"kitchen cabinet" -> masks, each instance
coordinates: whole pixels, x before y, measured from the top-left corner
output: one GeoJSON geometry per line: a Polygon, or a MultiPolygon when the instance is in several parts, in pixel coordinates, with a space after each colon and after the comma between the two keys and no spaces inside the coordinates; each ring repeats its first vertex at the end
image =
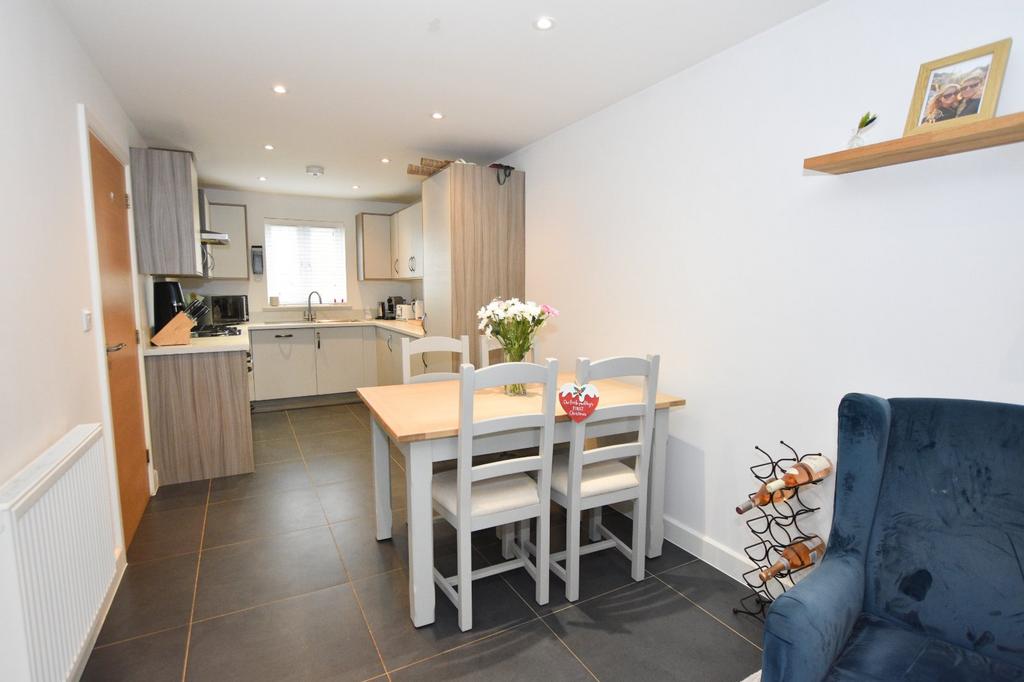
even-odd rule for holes
{"type": "Polygon", "coordinates": [[[200,240],[200,214],[197,179],[193,158],[191,152],[156,149],[132,148],[130,154],[133,211],[139,272],[145,274],[192,276],[202,275],[200,240]]]}
{"type": "Polygon", "coordinates": [[[264,400],[313,395],[317,395],[316,353],[313,328],[275,328],[271,329],[251,330],[250,336],[255,385],[255,396],[257,400],[264,400]]]}
{"type": "Polygon", "coordinates": [[[148,355],[145,361],[153,466],[158,471],[161,484],[171,484],[253,472],[254,466],[248,388],[248,369],[245,351],[148,355]]]}
{"type": "Polygon", "coordinates": [[[392,224],[392,271],[396,279],[421,279],[423,270],[423,250],[422,203],[416,203],[394,214],[394,220],[392,224]]]}
{"type": "MultiPolygon", "coordinates": [[[[377,378],[376,385],[390,385],[402,383],[401,343],[403,338],[414,338],[388,329],[377,328],[376,333],[376,356],[377,378]]],[[[413,376],[424,373],[425,369],[422,359],[422,355],[414,355],[411,359],[410,371],[413,376]]]]}
{"type": "Polygon", "coordinates": [[[207,252],[207,262],[208,266],[206,276],[211,279],[248,279],[249,274],[248,261],[247,212],[245,205],[209,203],[207,230],[226,233],[229,237],[229,243],[224,245],[214,244],[203,245],[207,252]]]}
{"type": "Polygon", "coordinates": [[[390,279],[394,277],[392,267],[393,263],[391,243],[392,237],[392,218],[387,214],[359,213],[356,217],[357,273],[360,281],[367,280],[390,279]]]}
{"type": "MultiPolygon", "coordinates": [[[[427,334],[458,338],[465,333],[475,340],[479,334],[476,311],[494,298],[525,297],[525,173],[515,170],[499,186],[494,169],[464,164],[453,164],[444,170],[426,179],[422,185],[422,207],[423,295],[426,314],[424,329],[427,334]]],[[[427,358],[431,371],[453,371],[451,355],[431,353],[427,358]]],[[[479,366],[478,345],[475,341],[470,344],[472,362],[479,366]]]]}
{"type": "Polygon", "coordinates": [[[314,330],[316,377],[316,393],[320,395],[355,391],[359,387],[365,385],[364,374],[363,330],[359,327],[322,327],[314,330]]]}

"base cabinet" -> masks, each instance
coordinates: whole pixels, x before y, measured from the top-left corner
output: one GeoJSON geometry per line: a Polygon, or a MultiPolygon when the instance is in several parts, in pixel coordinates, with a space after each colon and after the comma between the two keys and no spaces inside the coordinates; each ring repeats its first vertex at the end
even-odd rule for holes
{"type": "Polygon", "coordinates": [[[153,464],[162,485],[254,472],[254,464],[249,404],[247,359],[244,351],[150,356],[145,359],[153,464]]]}
{"type": "Polygon", "coordinates": [[[255,379],[255,400],[265,400],[313,395],[317,394],[316,350],[314,343],[314,329],[310,328],[257,329],[250,332],[251,348],[255,379]]]}
{"type": "MultiPolygon", "coordinates": [[[[402,355],[401,346],[403,338],[411,338],[402,334],[388,330],[377,328],[376,333],[376,349],[377,385],[391,385],[403,383],[402,370],[402,355]]],[[[424,366],[421,359],[422,355],[413,355],[410,360],[410,373],[414,376],[424,373],[424,366]]]]}
{"type": "Polygon", "coordinates": [[[364,376],[363,332],[361,328],[326,327],[315,330],[314,335],[316,350],[316,393],[322,395],[354,391],[361,386],[367,385],[364,376]]]}

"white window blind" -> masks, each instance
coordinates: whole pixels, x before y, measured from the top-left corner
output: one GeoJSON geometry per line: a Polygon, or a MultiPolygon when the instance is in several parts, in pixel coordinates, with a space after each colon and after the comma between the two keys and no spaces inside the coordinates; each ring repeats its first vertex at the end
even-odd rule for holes
{"type": "Polygon", "coordinates": [[[278,296],[281,305],[305,305],[310,292],[315,290],[321,294],[324,303],[345,303],[347,294],[346,282],[344,227],[332,226],[266,223],[265,227],[266,269],[268,296],[278,296]]]}

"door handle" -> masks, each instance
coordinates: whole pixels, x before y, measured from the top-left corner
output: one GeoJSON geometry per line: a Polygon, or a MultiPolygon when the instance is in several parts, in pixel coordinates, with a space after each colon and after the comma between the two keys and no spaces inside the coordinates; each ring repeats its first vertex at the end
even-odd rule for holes
{"type": "Polygon", "coordinates": [[[399,260],[395,259],[393,267],[396,275],[399,274],[398,265],[399,260]]]}
{"type": "Polygon", "coordinates": [[[289,333],[287,334],[275,334],[275,338],[292,338],[293,334],[289,333]]]}
{"type": "Polygon", "coordinates": [[[109,353],[114,353],[122,350],[126,348],[127,344],[123,342],[117,344],[106,347],[106,353],[111,354],[109,353]]]}

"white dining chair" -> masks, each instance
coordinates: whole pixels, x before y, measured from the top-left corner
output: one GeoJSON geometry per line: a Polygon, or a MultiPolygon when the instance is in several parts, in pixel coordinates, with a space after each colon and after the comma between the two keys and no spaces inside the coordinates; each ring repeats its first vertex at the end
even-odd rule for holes
{"type": "MultiPolygon", "coordinates": [[[[495,351],[502,350],[502,346],[498,340],[484,335],[480,335],[478,341],[479,360],[478,367],[481,368],[491,366],[491,353],[495,351]]],[[[528,353],[526,360],[529,362],[534,362],[534,358],[538,355],[535,342],[528,353]]]]}
{"type": "Polygon", "coordinates": [[[434,352],[446,352],[459,354],[459,365],[470,362],[469,335],[463,335],[458,339],[440,336],[429,336],[413,340],[403,336],[401,343],[402,369],[403,384],[453,380],[459,379],[459,372],[426,372],[413,376],[411,372],[411,359],[413,355],[434,352]]]}
{"type": "Polygon", "coordinates": [[[566,510],[566,551],[550,554],[551,570],[566,582],[566,599],[573,602],[579,598],[579,562],[582,555],[614,547],[632,561],[631,576],[636,582],[644,578],[647,499],[647,480],[650,461],[660,357],[656,355],[644,358],[616,357],[592,363],[588,358],[578,358],[575,382],[580,385],[593,381],[622,377],[642,377],[641,401],[635,403],[597,408],[587,419],[571,426],[569,453],[553,457],[551,499],[566,510]],[[639,419],[636,441],[586,449],[586,432],[588,425],[620,419],[639,419]],[[600,510],[603,506],[632,501],[633,532],[631,545],[627,546],[600,522],[600,510]],[[590,509],[589,544],[580,546],[581,514],[590,509]],[[631,466],[622,460],[633,460],[631,466]]]}
{"type": "Polygon", "coordinates": [[[548,567],[552,452],[554,432],[555,397],[557,390],[557,360],[549,359],[545,366],[528,363],[506,363],[478,370],[469,364],[462,364],[460,372],[459,426],[456,469],[434,475],[432,489],[434,509],[455,528],[457,537],[458,568],[456,576],[446,577],[434,568],[434,581],[458,609],[460,630],[465,631],[472,628],[472,581],[522,567],[535,579],[537,603],[546,605],[549,595],[549,571],[548,567]],[[474,400],[478,391],[512,383],[543,384],[542,399],[536,412],[502,417],[488,417],[485,400],[482,409],[475,411],[474,400]],[[513,546],[514,559],[473,571],[471,537],[473,531],[517,523],[524,530],[520,544],[513,546]],[[538,428],[540,444],[536,454],[473,465],[476,439],[500,440],[505,433],[538,428]],[[537,539],[534,547],[535,561],[531,561],[527,545],[530,519],[537,520],[537,539]]]}

